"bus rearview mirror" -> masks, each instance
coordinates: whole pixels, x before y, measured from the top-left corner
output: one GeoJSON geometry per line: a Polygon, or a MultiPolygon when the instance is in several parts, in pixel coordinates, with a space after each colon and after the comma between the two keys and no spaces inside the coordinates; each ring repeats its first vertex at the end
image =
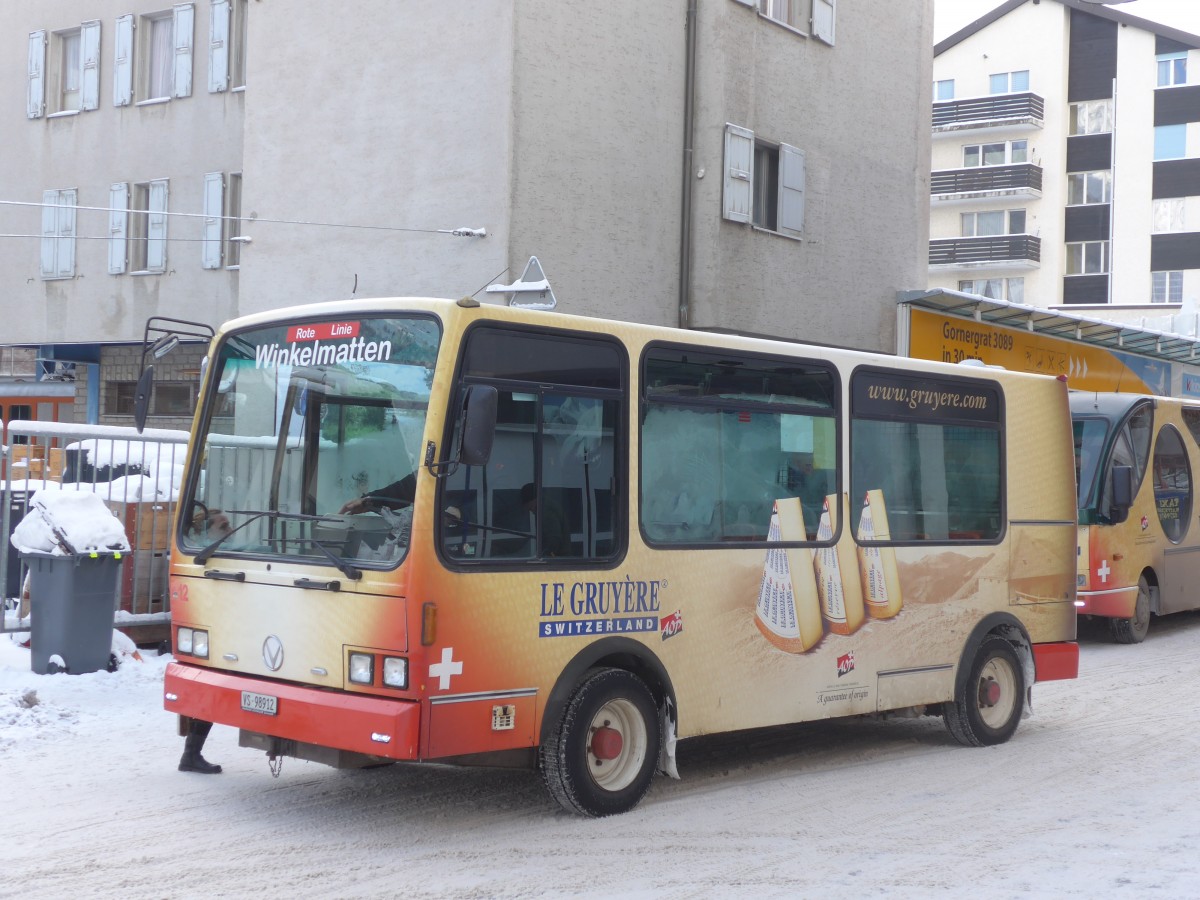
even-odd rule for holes
{"type": "Polygon", "coordinates": [[[459,457],[461,463],[471,466],[485,465],[490,457],[494,438],[497,415],[498,393],[495,386],[476,384],[468,386],[464,398],[462,412],[462,438],[459,457]]]}
{"type": "Polygon", "coordinates": [[[1133,471],[1131,466],[1123,465],[1114,465],[1112,469],[1111,518],[1114,524],[1122,522],[1127,518],[1133,497],[1133,471]]]}
{"type": "Polygon", "coordinates": [[[136,429],[139,434],[143,432],[148,416],[149,407],[153,384],[154,366],[148,365],[144,369],[140,376],[136,386],[134,416],[134,421],[136,429]]]}

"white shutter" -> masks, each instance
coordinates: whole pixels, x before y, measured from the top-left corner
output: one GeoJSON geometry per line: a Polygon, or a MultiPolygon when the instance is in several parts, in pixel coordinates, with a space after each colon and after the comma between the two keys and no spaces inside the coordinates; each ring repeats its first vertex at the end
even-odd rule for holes
{"type": "Polygon", "coordinates": [[[188,3],[176,5],[174,9],[173,37],[174,43],[174,97],[179,98],[192,96],[192,56],[194,13],[194,4],[188,3]]]}
{"type": "Polygon", "coordinates": [[[805,178],[805,152],[788,144],[781,144],[779,150],[779,162],[780,168],[778,194],[778,230],[783,233],[798,236],[802,233],[804,220],[805,178]]]}
{"type": "Polygon", "coordinates": [[[746,223],[751,223],[753,179],[754,134],[751,130],[727,123],[725,134],[725,165],[723,191],[723,217],[731,221],[746,223]]]}
{"type": "Polygon", "coordinates": [[[202,249],[202,267],[206,269],[217,269],[221,267],[222,258],[221,253],[222,248],[224,188],[224,177],[222,172],[214,172],[205,174],[204,195],[204,219],[202,249]]]}
{"type": "Polygon", "coordinates": [[[813,0],[811,30],[812,36],[830,45],[834,45],[835,23],[835,8],[836,0],[813,0]]]}
{"type": "Polygon", "coordinates": [[[230,21],[230,0],[213,0],[210,16],[209,73],[208,92],[225,92],[229,83],[229,43],[230,21]]]}
{"type": "Polygon", "coordinates": [[[40,270],[42,278],[51,278],[56,277],[57,269],[56,261],[57,241],[57,216],[58,190],[47,190],[43,192],[42,221],[42,234],[40,250],[40,270]]]}
{"type": "Polygon", "coordinates": [[[118,183],[110,185],[109,210],[109,227],[108,270],[109,274],[123,274],[127,268],[127,243],[129,188],[127,183],[118,183]]]}
{"type": "Polygon", "coordinates": [[[163,273],[166,269],[167,247],[167,233],[168,183],[166,179],[150,181],[149,187],[147,227],[146,271],[163,273]]]}
{"type": "Polygon", "coordinates": [[[81,49],[82,69],[81,92],[81,110],[96,110],[99,105],[99,79],[101,24],[98,20],[84,22],[81,26],[81,49]]]}
{"type": "Polygon", "coordinates": [[[128,106],[132,101],[133,47],[134,25],[132,13],[117,18],[114,39],[114,66],[113,103],[115,107],[128,106]]]}
{"type": "Polygon", "coordinates": [[[735,1],[748,6],[754,7],[758,6],[758,0],[737,0],[735,1]]]}
{"type": "Polygon", "coordinates": [[[33,119],[41,117],[45,111],[45,73],[46,51],[46,31],[40,30],[29,34],[28,53],[28,76],[27,117],[33,119]]]}
{"type": "Polygon", "coordinates": [[[59,192],[59,206],[57,210],[58,230],[56,260],[58,277],[73,277],[75,273],[75,243],[77,204],[77,190],[71,189],[59,192]]]}

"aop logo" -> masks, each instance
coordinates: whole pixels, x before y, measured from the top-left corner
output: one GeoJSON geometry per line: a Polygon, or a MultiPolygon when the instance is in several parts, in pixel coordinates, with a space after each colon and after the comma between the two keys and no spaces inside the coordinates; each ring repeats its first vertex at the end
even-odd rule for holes
{"type": "Polygon", "coordinates": [[[264,641],[262,647],[262,657],[265,665],[272,671],[278,671],[282,665],[284,658],[284,650],[282,642],[276,635],[269,635],[264,641]]]}

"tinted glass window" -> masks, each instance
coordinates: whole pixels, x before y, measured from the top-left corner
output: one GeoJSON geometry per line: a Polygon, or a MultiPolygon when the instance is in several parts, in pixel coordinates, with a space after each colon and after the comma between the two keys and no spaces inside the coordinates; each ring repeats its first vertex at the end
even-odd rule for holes
{"type": "Polygon", "coordinates": [[[1183,539],[1188,529],[1192,499],[1190,465],[1181,435],[1173,426],[1167,425],[1160,430],[1154,450],[1153,467],[1151,475],[1158,518],[1168,539],[1177,544],[1183,539]]]}

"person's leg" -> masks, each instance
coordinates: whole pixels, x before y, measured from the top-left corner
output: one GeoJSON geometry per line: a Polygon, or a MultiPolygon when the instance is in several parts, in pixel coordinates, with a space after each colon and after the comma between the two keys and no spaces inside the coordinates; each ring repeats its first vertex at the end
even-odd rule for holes
{"type": "Polygon", "coordinates": [[[194,772],[204,774],[216,774],[222,772],[222,766],[210,763],[201,756],[203,746],[212,726],[211,722],[196,719],[192,719],[189,726],[189,730],[185,740],[185,748],[178,766],[179,771],[194,772]]]}

